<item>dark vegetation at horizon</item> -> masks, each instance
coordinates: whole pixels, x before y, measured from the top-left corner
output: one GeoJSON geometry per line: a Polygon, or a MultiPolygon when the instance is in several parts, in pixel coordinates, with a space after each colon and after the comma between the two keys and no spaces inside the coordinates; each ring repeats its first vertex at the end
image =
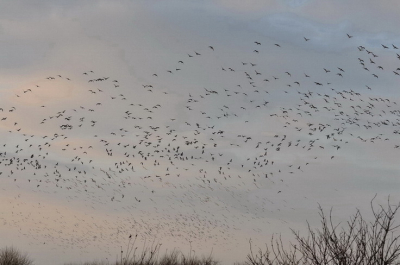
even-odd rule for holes
{"type": "MultiPolygon", "coordinates": [[[[389,265],[400,264],[400,246],[398,229],[400,225],[395,223],[395,216],[400,207],[400,203],[393,205],[388,198],[387,206],[378,205],[374,207],[372,199],[371,206],[374,221],[365,221],[359,210],[344,224],[334,224],[332,218],[332,209],[328,217],[320,206],[319,211],[321,222],[321,229],[313,229],[308,225],[308,234],[305,238],[298,232],[292,230],[295,236],[295,243],[291,243],[289,248],[285,248],[281,238],[272,238],[270,244],[266,244],[265,249],[254,250],[250,239],[250,252],[247,256],[245,261],[235,265],[389,265]]],[[[126,251],[121,247],[120,255],[115,262],[103,261],[96,261],[80,263],[79,265],[217,265],[221,262],[212,257],[212,253],[208,256],[199,257],[191,254],[192,250],[187,255],[175,249],[160,256],[161,244],[153,242],[150,246],[144,247],[141,252],[136,245],[137,236],[130,235],[126,251]]],[[[26,254],[22,254],[13,247],[7,247],[0,250],[0,265],[32,265],[35,263],[26,254]]],[[[63,265],[78,265],[77,263],[66,263],[63,265]]]]}

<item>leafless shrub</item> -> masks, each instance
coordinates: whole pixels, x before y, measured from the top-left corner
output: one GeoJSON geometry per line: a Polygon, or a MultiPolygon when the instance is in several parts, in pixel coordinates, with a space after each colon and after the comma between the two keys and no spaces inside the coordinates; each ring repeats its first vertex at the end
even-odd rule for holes
{"type": "MultiPolygon", "coordinates": [[[[130,239],[125,253],[121,248],[121,255],[117,259],[116,263],[102,262],[95,262],[97,261],[81,263],[83,265],[110,265],[108,264],[117,265],[216,265],[219,263],[213,259],[211,253],[209,256],[200,258],[195,256],[191,254],[192,250],[191,249],[190,254],[186,255],[179,251],[175,249],[160,256],[160,248],[161,244],[157,244],[153,241],[151,245],[148,247],[144,244],[142,251],[137,251],[138,247],[135,247],[136,237],[130,239]]],[[[79,265],[75,263],[74,264],[69,263],[71,264],[63,264],[66,265],[79,265]]]]}
{"type": "Polygon", "coordinates": [[[22,254],[16,249],[12,247],[6,247],[0,250],[0,265],[31,265],[33,262],[26,254],[22,254]]]}
{"type": "Polygon", "coordinates": [[[251,240],[249,241],[250,246],[250,252],[247,256],[247,260],[246,264],[249,265],[295,265],[304,264],[300,262],[302,260],[297,249],[298,248],[289,248],[287,251],[283,246],[281,238],[277,239],[272,237],[270,245],[266,244],[266,250],[258,249],[257,253],[253,251],[251,240]]]}
{"type": "Polygon", "coordinates": [[[157,265],[157,262],[161,244],[157,243],[153,241],[150,246],[146,246],[146,241],[145,241],[141,252],[139,253],[136,252],[139,247],[135,247],[136,240],[137,238],[137,234],[133,241],[130,236],[125,256],[123,250],[121,246],[121,256],[120,261],[116,261],[116,265],[157,265]]]}

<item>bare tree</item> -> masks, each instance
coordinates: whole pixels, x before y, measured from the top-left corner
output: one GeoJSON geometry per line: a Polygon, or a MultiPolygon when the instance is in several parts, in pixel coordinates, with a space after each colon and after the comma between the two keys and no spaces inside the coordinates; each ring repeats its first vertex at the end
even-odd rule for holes
{"type": "Polygon", "coordinates": [[[281,240],[272,240],[269,247],[264,250],[259,249],[257,253],[254,253],[250,241],[250,253],[247,257],[247,264],[254,265],[389,265],[400,264],[400,248],[399,239],[400,235],[396,232],[400,225],[396,225],[395,220],[395,216],[400,207],[400,203],[396,205],[391,205],[389,197],[385,207],[381,205],[374,206],[373,201],[375,198],[370,202],[374,220],[370,222],[365,221],[359,210],[344,224],[334,224],[332,217],[332,208],[328,218],[320,205],[319,212],[322,229],[313,230],[308,223],[308,237],[301,236],[299,232],[293,231],[297,244],[292,243],[290,249],[285,251],[281,240]]]}

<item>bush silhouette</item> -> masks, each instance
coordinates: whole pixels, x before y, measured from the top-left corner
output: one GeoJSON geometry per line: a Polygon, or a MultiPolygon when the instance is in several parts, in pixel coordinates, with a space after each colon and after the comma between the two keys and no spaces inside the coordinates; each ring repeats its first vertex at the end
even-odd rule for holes
{"type": "Polygon", "coordinates": [[[6,247],[0,250],[0,265],[31,265],[34,261],[30,260],[26,254],[21,254],[19,251],[12,247],[6,247]]]}

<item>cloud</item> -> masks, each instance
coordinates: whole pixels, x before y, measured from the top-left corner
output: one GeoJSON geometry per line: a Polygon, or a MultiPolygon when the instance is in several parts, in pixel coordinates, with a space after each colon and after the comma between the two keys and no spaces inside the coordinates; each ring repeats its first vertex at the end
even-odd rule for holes
{"type": "MultiPolygon", "coordinates": [[[[384,11],[391,7],[380,5],[377,10],[362,10],[362,15],[357,15],[355,5],[342,2],[293,0],[281,1],[231,1],[213,1],[36,1],[25,4],[21,1],[10,2],[5,9],[0,10],[4,56],[1,87],[10,95],[1,100],[10,105],[18,104],[18,110],[4,124],[8,151],[14,151],[19,142],[24,150],[32,143],[36,149],[49,139],[41,139],[41,135],[51,135],[71,116],[75,128],[80,125],[79,117],[84,117],[88,122],[78,131],[64,131],[70,138],[52,141],[52,147],[44,150],[50,154],[44,163],[50,167],[58,160],[66,185],[80,185],[70,191],[78,199],[87,199],[97,210],[106,212],[128,210],[134,213],[139,210],[148,211],[153,198],[158,211],[172,215],[194,207],[207,217],[212,212],[219,221],[224,220],[218,213],[229,214],[216,207],[216,202],[232,213],[225,223],[237,227],[245,222],[247,234],[241,231],[235,236],[256,235],[253,225],[261,229],[265,220],[278,222],[275,232],[283,227],[279,218],[285,217],[297,225],[310,217],[302,211],[309,213],[320,199],[326,205],[340,204],[349,209],[348,197],[355,193],[368,199],[372,189],[384,178],[380,191],[396,186],[394,152],[386,152],[388,145],[370,145],[363,149],[357,141],[341,155],[342,148],[333,161],[317,144],[331,149],[331,140],[319,139],[312,151],[305,151],[314,137],[305,133],[309,122],[334,123],[330,114],[307,116],[300,110],[294,110],[290,118],[296,117],[296,125],[302,132],[282,128],[287,123],[294,123],[288,116],[272,118],[268,115],[302,104],[296,91],[314,90],[313,81],[334,82],[336,90],[365,91],[366,72],[359,68],[357,45],[365,43],[377,50],[381,43],[398,43],[397,33],[385,27],[388,22],[376,22],[385,17],[384,11]],[[215,162],[200,160],[194,162],[174,161],[176,166],[168,166],[169,160],[161,161],[158,168],[152,167],[150,159],[141,166],[142,158],[136,153],[138,149],[152,151],[150,147],[133,149],[131,145],[138,145],[140,131],[130,127],[129,121],[146,126],[163,127],[145,141],[158,142],[157,134],[164,136],[162,149],[173,143],[181,145],[187,156],[196,155],[197,151],[179,137],[193,137],[193,128],[204,131],[195,139],[209,146],[213,143],[209,137],[220,137],[206,129],[205,124],[226,131],[213,152],[217,158],[215,162]],[[109,205],[110,197],[120,194],[121,180],[136,184],[125,197],[141,196],[143,203],[135,209],[128,200],[109,205]],[[101,172],[89,169],[93,164],[105,169],[120,165],[122,158],[135,166],[135,172],[127,171],[110,180],[101,172]],[[204,169],[217,176],[218,165],[228,166],[227,155],[235,161],[226,172],[225,179],[210,180],[217,193],[212,193],[199,170],[204,169]],[[261,170],[252,175],[246,171],[262,160],[247,160],[261,155],[268,149],[269,160],[274,160],[276,168],[263,167],[271,178],[266,180],[261,170]],[[89,193],[99,197],[92,198],[82,191],[82,174],[77,178],[67,172],[76,165],[96,175],[87,176],[89,193]],[[301,145],[296,149],[277,151],[265,142],[278,144],[283,134],[301,145]],[[111,83],[88,83],[83,71],[95,70],[88,78],[108,76],[119,80],[120,87],[116,89],[111,83]],[[146,114],[144,106],[155,113],[151,121],[125,120],[122,116],[129,110],[135,118],[146,114]],[[334,74],[326,75],[322,68],[337,69],[338,65],[350,73],[345,83],[334,74]],[[94,134],[109,141],[115,153],[109,158],[102,143],[95,145],[94,134]],[[14,136],[6,131],[21,127],[28,133],[37,134],[26,142],[23,135],[14,136]],[[164,175],[167,165],[172,176],[165,182],[142,177],[151,174],[164,175]],[[80,166],[76,160],[71,160],[71,154],[82,156],[82,160],[94,159],[93,163],[80,166]],[[206,110],[211,119],[197,128],[193,124],[203,119],[200,110],[206,110]],[[99,194],[90,177],[99,179],[106,191],[99,194]],[[125,158],[123,144],[130,144],[130,152],[135,152],[136,157],[125,158]],[[129,129],[124,138],[111,138],[110,133],[120,133],[119,129],[129,129]],[[385,163],[373,162],[378,149],[380,158],[391,156],[385,163]],[[59,75],[72,79],[45,80],[46,76],[59,75]],[[244,71],[253,77],[255,88],[248,84],[244,71]],[[220,91],[218,95],[205,95],[204,88],[220,91]],[[237,134],[250,136],[254,139],[247,144],[237,134]],[[143,84],[153,84],[152,93],[143,88],[143,84]],[[166,70],[182,67],[182,71],[171,74],[166,70]],[[91,94],[89,90],[103,89],[104,94],[91,94]],[[236,72],[222,71],[221,67],[234,67],[236,72]],[[367,29],[366,25],[372,23],[379,33],[367,29]],[[86,155],[80,147],[94,146],[86,155]],[[164,134],[171,128],[177,129],[171,137],[164,134]],[[152,109],[156,102],[161,104],[163,109],[152,109]],[[203,55],[188,59],[194,51],[203,55]],[[170,140],[174,134],[180,134],[175,143],[170,140]],[[63,117],[54,118],[57,113],[65,110],[63,117]],[[198,102],[187,102],[188,94],[198,102]],[[90,120],[99,121],[95,127],[90,126],[90,120]],[[375,175],[389,175],[376,181],[375,175]],[[257,46],[253,42],[260,39],[263,45],[257,46]],[[275,211],[265,219],[264,212],[275,211]],[[281,43],[283,48],[276,48],[273,43],[281,43]],[[140,102],[144,107],[129,106],[140,102]],[[217,152],[224,152],[226,156],[218,157],[217,152]],[[263,187],[258,192],[254,183],[263,187]],[[308,79],[303,76],[305,72],[312,76],[308,79]],[[260,54],[254,54],[255,47],[260,50],[260,54]],[[347,38],[346,33],[354,35],[352,39],[347,38]],[[92,114],[87,108],[97,108],[92,114]],[[255,69],[263,74],[256,77],[255,69]],[[120,93],[129,100],[122,101],[120,93]],[[186,126],[184,121],[191,123],[193,127],[186,126]],[[46,117],[46,124],[38,125],[46,117]],[[97,107],[96,102],[102,102],[102,107],[97,107]],[[148,194],[153,187],[157,192],[148,194]],[[248,62],[257,64],[254,69],[248,62]],[[379,19],[374,21],[367,14],[379,19]],[[311,38],[307,43],[302,37],[311,38]],[[260,148],[254,149],[259,140],[260,148]],[[174,177],[181,172],[182,178],[174,177]],[[213,44],[215,51],[208,49],[213,44]],[[267,77],[271,82],[262,82],[267,77]],[[270,101],[263,107],[263,101],[270,101]],[[194,109],[189,112],[186,106],[194,109]],[[290,174],[296,168],[296,174],[290,174]]],[[[387,76],[389,81],[373,80],[374,95],[395,94],[397,79],[387,76]]],[[[384,66],[395,67],[397,62],[387,58],[394,54],[392,50],[378,55],[384,66]]],[[[307,101],[319,107],[325,101],[315,95],[307,101]]],[[[325,86],[321,90],[339,98],[337,102],[346,103],[325,86]]],[[[52,178],[48,188],[53,190],[56,179],[52,178]]],[[[63,199],[67,191],[53,194],[63,199]]],[[[27,151],[20,151],[19,157],[31,155],[27,151]]],[[[90,228],[90,239],[96,229],[90,228]]]]}
{"type": "Polygon", "coordinates": [[[256,12],[265,11],[268,9],[272,9],[278,8],[281,6],[278,1],[274,0],[251,0],[247,1],[235,0],[217,0],[216,3],[222,7],[232,11],[241,13],[244,12],[256,12]]]}
{"type": "Polygon", "coordinates": [[[284,1],[288,6],[293,7],[300,7],[308,4],[311,0],[286,0],[284,1]]]}

